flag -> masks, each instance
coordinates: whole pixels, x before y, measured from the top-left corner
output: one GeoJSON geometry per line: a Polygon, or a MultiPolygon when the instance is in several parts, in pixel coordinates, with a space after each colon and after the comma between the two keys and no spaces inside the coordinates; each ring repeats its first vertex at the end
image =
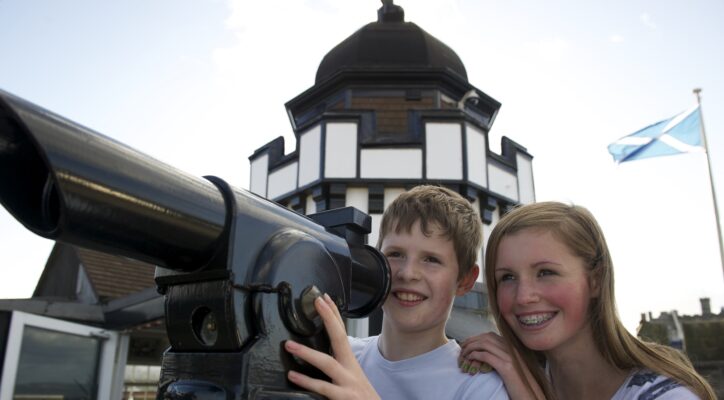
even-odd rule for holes
{"type": "Polygon", "coordinates": [[[653,157],[703,151],[701,135],[701,123],[700,110],[699,105],[668,119],[653,124],[634,133],[624,137],[609,145],[608,149],[615,161],[619,163],[646,158],[653,157]]]}

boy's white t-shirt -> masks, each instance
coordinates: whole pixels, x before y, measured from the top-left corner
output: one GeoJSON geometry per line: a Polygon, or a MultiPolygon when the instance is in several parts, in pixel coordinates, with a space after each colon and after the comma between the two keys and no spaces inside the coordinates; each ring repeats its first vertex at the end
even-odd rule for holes
{"type": "Polygon", "coordinates": [[[643,369],[632,372],[624,383],[614,395],[611,400],[699,400],[699,397],[686,387],[680,384],[672,379],[648,370],[643,369]]]}
{"type": "Polygon", "coordinates": [[[480,373],[472,376],[461,371],[457,364],[460,347],[454,340],[427,353],[409,359],[393,362],[384,358],[378,348],[378,336],[364,338],[349,337],[349,342],[356,357],[369,381],[383,400],[417,400],[478,399],[505,400],[509,398],[502,381],[496,372],[484,374],[480,373]]]}

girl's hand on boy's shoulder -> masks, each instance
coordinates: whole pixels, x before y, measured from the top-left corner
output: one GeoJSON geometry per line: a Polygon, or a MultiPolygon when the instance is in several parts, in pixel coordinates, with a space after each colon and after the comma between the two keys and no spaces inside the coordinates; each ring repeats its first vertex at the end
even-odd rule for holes
{"type": "Polygon", "coordinates": [[[285,349],[292,354],[314,366],[331,378],[332,382],[311,378],[295,371],[289,371],[288,379],[295,384],[303,388],[320,394],[332,400],[341,399],[379,399],[378,395],[366,377],[355,357],[349,344],[343,321],[336,306],[329,296],[325,295],[315,300],[315,307],[323,321],[326,330],[329,336],[334,357],[292,341],[285,342],[285,349]]]}
{"type": "Polygon", "coordinates": [[[461,350],[458,361],[462,371],[473,375],[479,372],[486,373],[494,369],[502,379],[511,400],[544,399],[543,392],[523,363],[519,362],[525,376],[521,376],[515,367],[513,357],[517,357],[521,361],[515,350],[499,335],[493,332],[489,332],[468,338],[461,343],[461,350]],[[526,387],[525,379],[530,383],[535,393],[531,393],[526,387]]]}

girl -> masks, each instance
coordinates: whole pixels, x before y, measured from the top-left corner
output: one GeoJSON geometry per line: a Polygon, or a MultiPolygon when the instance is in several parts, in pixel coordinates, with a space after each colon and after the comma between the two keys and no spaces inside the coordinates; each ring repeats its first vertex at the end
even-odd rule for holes
{"type": "Polygon", "coordinates": [[[485,273],[491,308],[503,338],[491,333],[477,336],[463,342],[461,356],[462,369],[476,371],[484,364],[491,365],[501,375],[512,398],[583,399],[695,399],[714,400],[715,396],[711,386],[695,371],[685,355],[669,347],[640,341],[626,331],[618,318],[615,306],[612,260],[602,231],[590,212],[582,207],[553,202],[542,202],[517,208],[502,218],[491,233],[485,257],[485,273]]]}

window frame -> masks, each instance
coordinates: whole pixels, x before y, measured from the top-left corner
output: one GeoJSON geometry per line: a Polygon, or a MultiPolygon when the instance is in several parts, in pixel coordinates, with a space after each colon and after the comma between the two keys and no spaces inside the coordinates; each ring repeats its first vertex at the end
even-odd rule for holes
{"type": "Polygon", "coordinates": [[[18,364],[22,347],[22,341],[24,330],[28,326],[63,333],[100,339],[100,345],[99,360],[97,366],[97,399],[110,399],[114,381],[117,350],[120,334],[100,328],[27,313],[13,310],[7,338],[5,356],[0,383],[0,400],[12,400],[14,394],[18,364]]]}

